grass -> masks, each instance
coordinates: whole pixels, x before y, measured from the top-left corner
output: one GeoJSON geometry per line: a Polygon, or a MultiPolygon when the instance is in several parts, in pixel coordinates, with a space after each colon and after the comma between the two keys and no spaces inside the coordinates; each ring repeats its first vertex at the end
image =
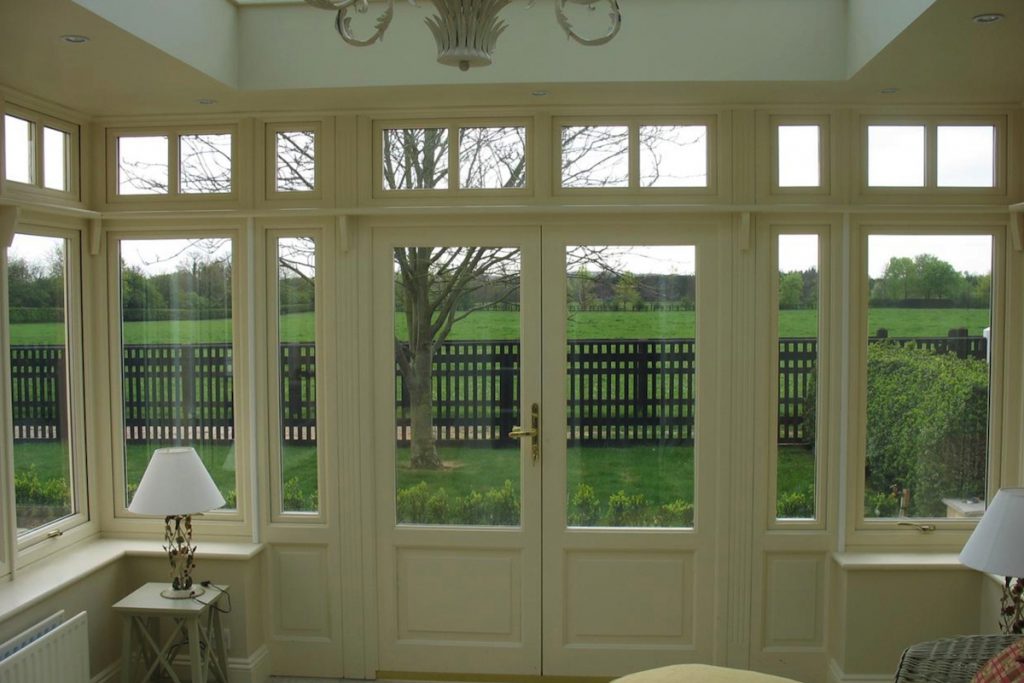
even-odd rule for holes
{"type": "MultiPolygon", "coordinates": [[[[661,312],[574,312],[569,320],[569,337],[579,339],[610,338],[630,339],[659,337],[686,338],[694,337],[695,315],[693,311],[661,312]]],[[[868,328],[872,334],[881,327],[888,329],[891,336],[945,336],[951,328],[967,327],[971,335],[979,336],[989,323],[988,309],[918,309],[876,308],[869,311],[868,328]]],[[[129,344],[158,343],[209,343],[228,342],[231,337],[230,320],[201,320],[197,321],[158,321],[125,323],[123,330],[124,343],[129,344]]],[[[519,339],[520,314],[513,312],[479,311],[456,324],[449,338],[454,340],[493,339],[519,339]]],[[[59,323],[33,323],[11,325],[11,345],[63,344],[64,326],[59,323]]],[[[817,335],[817,312],[806,310],[780,311],[779,320],[780,337],[811,337],[817,335]]],[[[281,339],[287,342],[308,341],[314,338],[314,313],[296,313],[281,317],[281,339]]],[[[396,318],[396,334],[405,337],[405,319],[400,313],[396,318]]]]}

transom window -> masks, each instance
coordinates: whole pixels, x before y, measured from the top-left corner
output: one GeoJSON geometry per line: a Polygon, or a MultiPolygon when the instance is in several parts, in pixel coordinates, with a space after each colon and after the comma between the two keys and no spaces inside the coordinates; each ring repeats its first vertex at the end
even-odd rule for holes
{"type": "Polygon", "coordinates": [[[235,134],[229,130],[205,131],[128,131],[112,134],[108,150],[116,165],[113,169],[111,195],[115,197],[133,197],[137,199],[149,195],[173,197],[225,196],[234,194],[234,156],[235,134]]]}
{"type": "Polygon", "coordinates": [[[16,109],[4,114],[5,168],[5,180],[53,192],[68,193],[77,190],[78,126],[27,110],[16,109]]]}
{"type": "Polygon", "coordinates": [[[868,188],[917,188],[967,191],[999,187],[1002,183],[1000,151],[1002,125],[994,119],[982,120],[970,117],[959,119],[928,119],[917,121],[889,121],[867,124],[866,129],[866,179],[868,188]]]}

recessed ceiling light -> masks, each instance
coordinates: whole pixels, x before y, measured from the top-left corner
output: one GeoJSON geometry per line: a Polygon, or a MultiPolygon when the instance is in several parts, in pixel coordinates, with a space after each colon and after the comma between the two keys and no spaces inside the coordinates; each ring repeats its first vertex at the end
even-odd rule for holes
{"type": "Polygon", "coordinates": [[[87,43],[90,40],[88,36],[76,34],[67,34],[60,36],[61,40],[69,44],[79,45],[87,43]]]}
{"type": "Polygon", "coordinates": [[[998,13],[984,13],[973,16],[973,22],[980,24],[988,24],[998,22],[1005,18],[1005,15],[998,13]]]}
{"type": "Polygon", "coordinates": [[[900,89],[896,87],[887,87],[880,90],[880,94],[893,94],[898,93],[900,89]]]}
{"type": "Polygon", "coordinates": [[[536,91],[532,91],[531,95],[535,97],[543,97],[548,96],[549,92],[545,90],[534,90],[536,91]]]}
{"type": "Polygon", "coordinates": [[[198,104],[203,105],[212,105],[216,104],[216,100],[209,98],[201,98],[196,100],[198,104]]]}

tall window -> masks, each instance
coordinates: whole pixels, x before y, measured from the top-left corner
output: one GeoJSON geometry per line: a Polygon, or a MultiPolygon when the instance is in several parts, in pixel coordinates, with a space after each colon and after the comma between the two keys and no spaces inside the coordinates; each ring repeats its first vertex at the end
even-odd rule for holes
{"type": "Polygon", "coordinates": [[[127,239],[119,242],[120,268],[124,502],[129,503],[155,448],[169,446],[194,446],[231,509],[236,506],[234,393],[233,389],[232,280],[232,242],[227,238],[210,239],[127,239]]]}
{"type": "Polygon", "coordinates": [[[278,509],[285,513],[316,513],[319,509],[319,463],[317,443],[318,421],[317,415],[316,280],[317,276],[316,241],[310,237],[282,237],[277,239],[278,303],[278,353],[280,453],[276,486],[278,509]]]}
{"type": "Polygon", "coordinates": [[[957,517],[982,507],[985,499],[990,395],[989,332],[991,323],[992,239],[989,235],[911,235],[875,234],[868,237],[868,324],[866,390],[866,418],[865,516],[870,517],[957,517]]]}
{"type": "Polygon", "coordinates": [[[7,251],[12,414],[14,449],[16,524],[19,537],[85,509],[84,494],[77,482],[81,480],[80,459],[74,435],[76,417],[72,409],[71,369],[68,294],[68,275],[69,243],[65,238],[17,233],[7,251]]]}
{"type": "Polygon", "coordinates": [[[778,283],[778,370],[776,498],[776,515],[778,519],[814,519],[816,515],[816,423],[818,390],[819,298],[818,236],[814,234],[782,234],[777,241],[778,283]]]}

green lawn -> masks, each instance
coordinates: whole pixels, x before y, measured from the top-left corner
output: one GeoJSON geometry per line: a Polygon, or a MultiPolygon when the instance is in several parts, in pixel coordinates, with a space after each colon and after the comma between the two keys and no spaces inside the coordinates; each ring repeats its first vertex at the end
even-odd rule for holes
{"type": "MultiPolygon", "coordinates": [[[[632,339],[656,337],[685,338],[694,336],[695,313],[691,311],[673,311],[662,313],[640,312],[573,312],[569,324],[569,337],[579,339],[610,338],[632,339]]],[[[873,333],[880,327],[887,328],[891,336],[945,336],[950,328],[967,327],[971,335],[979,335],[989,323],[988,309],[914,309],[880,308],[869,311],[868,329],[873,333]]],[[[227,320],[204,320],[200,321],[162,321],[126,323],[123,331],[125,344],[223,342],[230,341],[231,327],[227,320]]],[[[479,311],[456,324],[450,336],[451,340],[498,339],[514,339],[519,337],[519,314],[512,312],[479,311]]],[[[58,323],[34,323],[11,325],[11,345],[60,344],[63,339],[63,326],[58,323]]],[[[793,310],[780,312],[779,323],[780,337],[810,337],[816,335],[816,311],[793,310]]],[[[281,322],[283,341],[306,341],[313,338],[314,313],[297,313],[283,316],[281,322]]],[[[405,317],[399,314],[396,318],[396,334],[405,335],[405,317]]]]}

